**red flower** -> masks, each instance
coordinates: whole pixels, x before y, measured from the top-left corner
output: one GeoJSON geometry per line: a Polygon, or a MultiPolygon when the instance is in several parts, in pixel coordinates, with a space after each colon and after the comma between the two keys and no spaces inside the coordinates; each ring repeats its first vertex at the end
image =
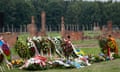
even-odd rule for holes
{"type": "Polygon", "coordinates": [[[9,56],[10,55],[10,51],[7,45],[5,44],[3,44],[2,47],[2,49],[6,56],[9,56]]]}

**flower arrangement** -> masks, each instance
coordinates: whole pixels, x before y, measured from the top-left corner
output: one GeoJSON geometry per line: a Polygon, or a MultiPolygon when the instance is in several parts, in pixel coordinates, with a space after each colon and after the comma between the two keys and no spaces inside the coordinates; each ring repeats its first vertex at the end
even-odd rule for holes
{"type": "Polygon", "coordinates": [[[101,49],[101,52],[105,54],[107,54],[107,39],[105,38],[103,38],[99,40],[99,45],[101,49]]]}
{"type": "Polygon", "coordinates": [[[43,40],[41,43],[42,50],[45,52],[49,52],[48,51],[50,47],[49,42],[47,40],[43,40]]]}
{"type": "Polygon", "coordinates": [[[63,48],[62,47],[63,43],[61,39],[59,38],[55,38],[57,37],[53,38],[54,45],[56,50],[57,55],[60,57],[64,57],[63,48]]]}
{"type": "Polygon", "coordinates": [[[10,55],[10,51],[7,44],[3,44],[2,47],[2,49],[6,56],[9,56],[10,55]]]}
{"type": "Polygon", "coordinates": [[[28,47],[26,43],[24,44],[20,41],[18,40],[15,45],[15,49],[18,54],[21,58],[29,58],[30,55],[28,54],[29,50],[28,52],[28,47]]]}
{"type": "Polygon", "coordinates": [[[23,40],[19,38],[16,43],[15,45],[15,49],[18,54],[21,58],[26,58],[24,59],[32,57],[36,54],[35,53],[34,40],[30,40],[32,39],[25,41],[23,41],[23,40]]]}
{"type": "Polygon", "coordinates": [[[39,41],[37,40],[32,40],[37,48],[37,49],[40,54],[41,49],[40,40],[39,41]]]}
{"type": "Polygon", "coordinates": [[[24,64],[24,60],[22,59],[14,59],[16,60],[12,60],[11,62],[14,67],[19,67],[23,65],[24,64]]]}
{"type": "Polygon", "coordinates": [[[114,52],[116,54],[118,54],[118,50],[117,45],[115,41],[116,40],[108,39],[110,38],[106,39],[108,38],[103,38],[99,40],[99,45],[101,49],[101,52],[107,55],[107,52],[109,52],[108,50],[110,47],[110,52],[114,52]]]}
{"type": "Polygon", "coordinates": [[[72,43],[70,42],[72,41],[61,41],[63,42],[61,46],[63,49],[64,56],[67,58],[71,57],[70,56],[74,58],[77,57],[76,53],[74,51],[74,47],[72,43]]]}
{"type": "Polygon", "coordinates": [[[47,39],[43,38],[40,42],[40,50],[44,51],[43,52],[43,54],[48,54],[46,53],[54,55],[55,51],[55,46],[53,42],[49,39],[47,39]]]}
{"type": "Polygon", "coordinates": [[[117,47],[117,45],[114,40],[108,39],[107,42],[108,47],[109,47],[111,52],[115,52],[117,47]]]}
{"type": "Polygon", "coordinates": [[[56,51],[55,46],[55,45],[51,39],[46,39],[48,40],[50,49],[52,54],[54,55],[56,52],[54,51],[56,51]]]}
{"type": "Polygon", "coordinates": [[[47,68],[47,63],[46,65],[47,60],[48,59],[42,56],[35,56],[25,61],[25,63],[19,68],[21,69],[34,70],[38,70],[38,69],[42,70],[47,68]]]}
{"type": "Polygon", "coordinates": [[[115,43],[113,41],[109,40],[108,41],[108,46],[113,49],[116,47],[115,43]]]}
{"type": "Polygon", "coordinates": [[[35,47],[33,46],[33,42],[28,42],[30,41],[27,42],[28,48],[28,55],[29,53],[30,57],[33,57],[35,54],[35,47]]]}

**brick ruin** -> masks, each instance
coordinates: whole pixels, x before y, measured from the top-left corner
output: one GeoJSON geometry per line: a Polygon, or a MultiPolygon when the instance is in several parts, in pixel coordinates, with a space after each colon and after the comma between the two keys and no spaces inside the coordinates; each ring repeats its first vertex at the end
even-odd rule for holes
{"type": "MultiPolygon", "coordinates": [[[[46,15],[44,11],[43,11],[41,15],[41,21],[42,27],[40,31],[42,32],[37,32],[37,28],[35,24],[34,16],[31,17],[31,24],[28,24],[27,29],[27,33],[28,31],[31,37],[38,35],[45,36],[46,36],[46,31],[45,24],[46,24],[45,20],[46,18],[45,17],[46,15]]],[[[61,33],[60,31],[61,37],[62,37],[66,38],[68,35],[71,36],[71,40],[82,40],[84,37],[85,39],[84,34],[82,31],[69,31],[65,30],[65,26],[64,23],[65,25],[64,21],[64,17],[62,15],[61,20],[61,33]]],[[[115,38],[120,38],[120,32],[118,31],[113,31],[112,28],[112,21],[108,21],[107,23],[107,27],[103,27],[101,31],[102,35],[108,36],[110,34],[115,38]]],[[[4,33],[0,33],[0,37],[1,35],[5,38],[3,39],[8,42],[11,48],[12,46],[13,48],[14,43],[15,44],[17,37],[19,34],[20,33],[15,33],[8,32],[4,33]]],[[[98,28],[100,26],[96,25],[94,25],[98,28]]]]}
{"type": "Polygon", "coordinates": [[[16,42],[17,38],[19,34],[17,33],[6,32],[4,33],[0,33],[0,36],[3,36],[3,40],[4,40],[9,44],[10,48],[13,47],[16,42]]]}
{"type": "Polygon", "coordinates": [[[61,32],[61,37],[63,38],[67,38],[65,37],[70,36],[71,38],[71,40],[81,40],[83,37],[83,32],[79,31],[69,31],[65,30],[64,19],[63,15],[61,18],[61,30],[60,34],[61,32]]]}
{"type": "Polygon", "coordinates": [[[32,16],[31,19],[31,24],[29,24],[28,23],[27,28],[28,33],[29,31],[30,37],[36,36],[37,32],[37,29],[35,23],[34,16],[32,16]]]}
{"type": "Polygon", "coordinates": [[[40,31],[41,31],[40,34],[42,36],[47,36],[46,31],[46,26],[45,28],[46,22],[46,15],[45,11],[42,11],[41,16],[41,26],[42,24],[41,28],[42,27],[40,31]]]}
{"type": "Polygon", "coordinates": [[[110,35],[110,34],[115,38],[120,38],[120,32],[118,31],[114,31],[112,27],[112,21],[108,21],[107,23],[107,27],[103,27],[102,30],[102,34],[106,36],[110,35]]]}

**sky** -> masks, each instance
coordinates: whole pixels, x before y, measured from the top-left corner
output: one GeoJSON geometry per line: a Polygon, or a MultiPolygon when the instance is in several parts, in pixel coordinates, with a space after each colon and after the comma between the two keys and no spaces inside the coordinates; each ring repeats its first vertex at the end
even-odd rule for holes
{"type": "MultiPolygon", "coordinates": [[[[109,0],[95,0],[97,1],[101,1],[105,2],[109,0]]],[[[96,1],[94,0],[83,0],[86,1],[96,1]]],[[[118,1],[120,2],[120,0],[113,0],[113,2],[118,1]]]]}

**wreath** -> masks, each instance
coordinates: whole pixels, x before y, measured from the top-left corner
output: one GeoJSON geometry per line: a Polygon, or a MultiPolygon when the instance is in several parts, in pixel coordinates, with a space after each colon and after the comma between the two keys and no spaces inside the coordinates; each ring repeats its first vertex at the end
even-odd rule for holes
{"type": "Polygon", "coordinates": [[[10,51],[8,45],[7,44],[3,44],[2,47],[2,49],[5,55],[8,56],[10,55],[10,51]]]}
{"type": "Polygon", "coordinates": [[[41,49],[40,40],[39,41],[37,40],[32,40],[36,47],[39,53],[40,53],[41,49]]]}
{"type": "Polygon", "coordinates": [[[114,41],[109,39],[107,44],[109,48],[110,47],[113,51],[115,49],[116,45],[116,43],[114,41]]]}
{"type": "Polygon", "coordinates": [[[28,47],[26,43],[25,44],[18,40],[15,45],[15,49],[18,54],[21,58],[29,58],[28,51],[28,47]]]}
{"type": "Polygon", "coordinates": [[[77,57],[76,53],[74,52],[74,48],[73,47],[75,46],[71,45],[73,44],[66,41],[62,41],[61,48],[62,46],[63,52],[65,57],[67,58],[71,56],[74,58],[77,57]]]}
{"type": "Polygon", "coordinates": [[[61,39],[59,38],[55,38],[53,39],[56,50],[57,55],[61,57],[63,57],[64,54],[63,53],[62,43],[63,43],[61,39]]]}
{"type": "Polygon", "coordinates": [[[107,38],[99,40],[99,45],[101,49],[101,51],[105,54],[107,54],[107,48],[109,47],[111,52],[116,52],[116,50],[117,46],[115,41],[110,39],[105,39],[107,38]]]}
{"type": "MultiPolygon", "coordinates": [[[[3,43],[1,47],[2,50],[5,55],[4,55],[8,61],[11,61],[10,50],[7,44],[5,43],[3,43]]],[[[2,53],[1,52],[1,54],[2,54],[2,53]]]]}
{"type": "Polygon", "coordinates": [[[35,47],[34,47],[32,42],[27,42],[28,46],[28,50],[30,57],[33,57],[35,54],[35,47]]]}
{"type": "Polygon", "coordinates": [[[50,49],[51,48],[48,40],[43,39],[40,43],[41,45],[41,47],[40,48],[44,51],[42,52],[46,54],[47,52],[48,54],[48,52],[50,49]]]}
{"type": "Polygon", "coordinates": [[[55,47],[55,45],[51,39],[47,39],[48,43],[49,46],[52,54],[54,55],[56,50],[55,47]]]}
{"type": "Polygon", "coordinates": [[[50,53],[50,49],[52,54],[55,54],[55,46],[51,39],[41,38],[43,39],[41,39],[37,37],[33,39],[32,40],[37,48],[37,49],[39,53],[43,52],[43,54],[45,54],[50,53]]]}
{"type": "Polygon", "coordinates": [[[101,49],[101,52],[105,54],[107,53],[107,39],[105,38],[99,40],[99,45],[101,49]]]}

